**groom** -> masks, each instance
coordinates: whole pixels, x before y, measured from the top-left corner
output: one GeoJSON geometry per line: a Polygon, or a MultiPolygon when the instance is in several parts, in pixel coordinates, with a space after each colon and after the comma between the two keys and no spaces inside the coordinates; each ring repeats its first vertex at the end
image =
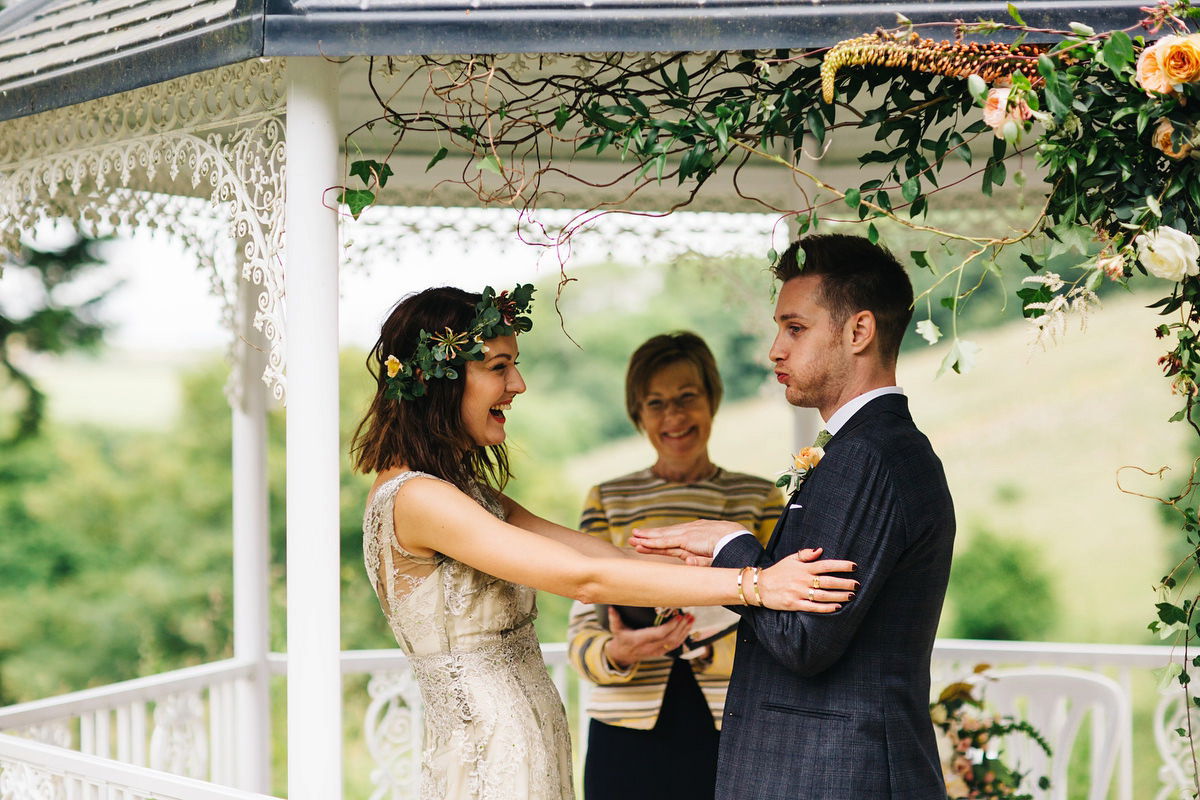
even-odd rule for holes
{"type": "Polygon", "coordinates": [[[895,376],[899,345],[912,315],[913,290],[904,269],[889,252],[857,236],[814,234],[791,245],[773,271],[781,283],[775,314],[778,332],[769,354],[789,404],[818,409],[830,435],[823,457],[792,496],[766,547],[731,523],[704,521],[639,532],[631,541],[642,551],[711,558],[714,567],[767,566],[804,548],[822,547],[827,556],[855,561],[860,588],[854,598],[835,614],[779,612],[759,607],[736,607],[742,616],[719,750],[717,797],[729,800],[880,800],[885,799],[942,800],[945,790],[929,713],[930,658],[949,573],[955,525],[952,503],[941,464],[924,435],[915,427],[895,376]]]}

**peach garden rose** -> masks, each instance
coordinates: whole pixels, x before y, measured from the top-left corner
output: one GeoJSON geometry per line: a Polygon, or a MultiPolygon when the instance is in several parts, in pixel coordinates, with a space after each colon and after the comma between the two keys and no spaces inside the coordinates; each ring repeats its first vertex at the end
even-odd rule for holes
{"type": "Polygon", "coordinates": [[[1140,55],[1136,64],[1136,80],[1142,88],[1151,93],[1175,94],[1182,85],[1200,80],[1200,33],[1187,36],[1169,35],[1164,37],[1145,49],[1140,55]]]}
{"type": "Polygon", "coordinates": [[[1195,33],[1186,37],[1171,36],[1166,38],[1170,40],[1165,46],[1160,57],[1161,68],[1168,82],[1174,86],[1197,81],[1200,77],[1200,38],[1195,33]]]}
{"type": "Polygon", "coordinates": [[[1163,117],[1159,122],[1152,134],[1152,144],[1170,158],[1177,160],[1185,158],[1193,149],[1190,139],[1190,131],[1184,131],[1184,137],[1177,148],[1172,138],[1176,130],[1172,121],[1163,117]]]}
{"type": "Polygon", "coordinates": [[[1138,84],[1149,93],[1173,93],[1173,86],[1166,73],[1163,63],[1163,54],[1172,41],[1181,38],[1176,36],[1167,36],[1142,51],[1136,63],[1135,73],[1138,84]]]}

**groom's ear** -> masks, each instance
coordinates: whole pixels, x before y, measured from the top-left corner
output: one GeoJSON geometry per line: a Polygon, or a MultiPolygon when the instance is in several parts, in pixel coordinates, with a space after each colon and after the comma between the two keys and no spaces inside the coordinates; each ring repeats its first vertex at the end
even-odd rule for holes
{"type": "Polygon", "coordinates": [[[876,340],[876,322],[873,312],[866,310],[862,310],[849,315],[843,330],[845,341],[852,353],[860,354],[867,350],[876,340]]]}

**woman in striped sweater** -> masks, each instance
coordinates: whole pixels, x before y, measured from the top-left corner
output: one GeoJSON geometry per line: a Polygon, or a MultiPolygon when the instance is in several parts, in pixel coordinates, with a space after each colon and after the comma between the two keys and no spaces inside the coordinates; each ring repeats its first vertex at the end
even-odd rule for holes
{"type": "MultiPolygon", "coordinates": [[[[591,720],[584,770],[584,800],[713,798],[719,728],[733,656],[736,615],[721,608],[684,609],[662,624],[637,627],[633,610],[577,603],[572,606],[569,634],[571,663],[594,686],[587,704],[591,720]],[[726,633],[706,642],[719,630],[726,633]]],[[[651,337],[632,354],[626,378],[626,408],[635,428],[645,432],[658,457],[651,467],[600,484],[590,490],[582,516],[581,530],[623,548],[634,527],[654,527],[700,518],[737,521],[766,542],[783,505],[782,493],[766,479],[722,469],[710,461],[707,448],[713,420],[724,390],[713,356],[703,339],[687,331],[651,337]]]]}

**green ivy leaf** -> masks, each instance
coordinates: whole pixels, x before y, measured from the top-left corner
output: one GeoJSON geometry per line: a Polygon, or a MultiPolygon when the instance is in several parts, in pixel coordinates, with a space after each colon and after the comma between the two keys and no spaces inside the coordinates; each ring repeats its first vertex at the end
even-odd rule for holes
{"type": "Polygon", "coordinates": [[[502,167],[499,160],[495,154],[490,153],[479,161],[478,169],[481,171],[485,170],[493,173],[497,175],[502,175],[502,167]]]}
{"type": "Polygon", "coordinates": [[[1159,619],[1168,625],[1183,624],[1187,622],[1187,616],[1185,611],[1180,607],[1168,602],[1161,602],[1156,604],[1159,619]]]}
{"type": "Polygon", "coordinates": [[[357,220],[364,209],[372,204],[375,199],[375,194],[369,190],[361,189],[346,189],[338,195],[338,202],[347,206],[353,218],[357,220]]]}
{"type": "Polygon", "coordinates": [[[852,209],[858,209],[861,203],[861,193],[859,189],[851,188],[846,190],[844,199],[847,205],[852,209]]]}
{"type": "Polygon", "coordinates": [[[571,113],[565,104],[561,103],[555,113],[555,123],[557,130],[562,131],[571,117],[571,113]]]}
{"type": "Polygon", "coordinates": [[[369,187],[376,183],[381,188],[385,186],[388,178],[394,173],[390,165],[373,160],[359,160],[352,163],[349,174],[360,178],[364,185],[369,187]]]}
{"type": "Polygon", "coordinates": [[[425,170],[427,172],[448,155],[448,148],[444,147],[440,147],[428,163],[425,170]]]}

